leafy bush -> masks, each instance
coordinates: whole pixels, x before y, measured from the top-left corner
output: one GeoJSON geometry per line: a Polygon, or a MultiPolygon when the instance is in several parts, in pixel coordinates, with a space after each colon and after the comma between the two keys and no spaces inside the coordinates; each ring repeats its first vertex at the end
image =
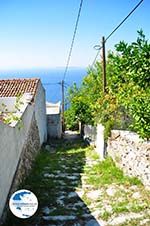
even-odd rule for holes
{"type": "Polygon", "coordinates": [[[109,77],[109,82],[108,87],[113,93],[115,95],[120,107],[124,108],[126,113],[131,119],[130,128],[139,134],[141,138],[146,138],[146,139],[150,138],[150,88],[149,90],[150,82],[150,45],[146,39],[142,31],[138,31],[138,36],[137,41],[130,44],[127,44],[121,41],[117,46],[116,44],[116,49],[117,53],[111,53],[108,58],[109,66],[111,69],[111,77],[109,77]]]}
{"type": "Polygon", "coordinates": [[[115,46],[115,52],[109,52],[107,60],[107,93],[103,95],[102,86],[102,68],[100,63],[96,63],[93,69],[88,69],[87,75],[84,79],[80,88],[73,87],[70,89],[69,98],[71,105],[69,110],[70,114],[74,114],[73,118],[84,123],[91,124],[101,123],[105,126],[106,130],[105,136],[108,137],[111,128],[131,129],[139,134],[143,138],[150,139],[150,87],[150,46],[142,31],[138,31],[138,37],[136,41],[130,44],[128,44],[123,41],[115,46]]]}

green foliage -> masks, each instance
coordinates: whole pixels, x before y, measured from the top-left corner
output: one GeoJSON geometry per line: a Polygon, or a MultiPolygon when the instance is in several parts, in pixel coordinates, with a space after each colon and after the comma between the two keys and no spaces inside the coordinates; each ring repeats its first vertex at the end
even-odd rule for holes
{"type": "Polygon", "coordinates": [[[131,121],[130,124],[130,128],[139,134],[143,138],[149,139],[150,135],[150,101],[149,103],[150,95],[150,88],[149,90],[150,82],[150,45],[146,39],[142,31],[138,31],[138,36],[137,41],[130,44],[127,44],[121,41],[116,47],[117,54],[112,53],[108,56],[109,62],[108,60],[109,70],[111,67],[111,77],[108,78],[109,82],[108,87],[113,93],[116,97],[119,104],[125,110],[126,114],[130,117],[131,121]]]}
{"type": "Polygon", "coordinates": [[[147,40],[146,40],[142,30],[139,30],[137,41],[127,45],[123,40],[115,46],[115,52],[109,52],[107,59],[107,92],[105,95],[102,90],[102,73],[101,64],[97,62],[95,65],[94,69],[89,69],[86,76],[83,81],[81,86],[78,90],[72,89],[70,93],[74,95],[69,94],[71,106],[69,111],[74,113],[74,120],[76,116],[78,120],[84,123],[92,124],[100,122],[105,126],[105,137],[108,138],[111,128],[131,129],[139,134],[143,138],[150,139],[150,87],[150,45],[147,40]]]}
{"type": "Polygon", "coordinates": [[[68,91],[68,98],[67,98],[70,104],[70,108],[66,111],[65,116],[65,120],[67,127],[73,128],[79,121],[84,124],[91,124],[93,125],[95,121],[93,115],[94,107],[95,103],[99,96],[102,88],[101,77],[101,68],[99,64],[100,63],[97,63],[94,70],[88,69],[88,74],[83,80],[82,84],[80,88],[77,88],[76,84],[73,85],[68,91]]]}
{"type": "Polygon", "coordinates": [[[65,110],[65,119],[66,129],[74,130],[78,130],[78,121],[76,117],[75,112],[74,113],[73,109],[69,108],[66,112],[65,110]]]}

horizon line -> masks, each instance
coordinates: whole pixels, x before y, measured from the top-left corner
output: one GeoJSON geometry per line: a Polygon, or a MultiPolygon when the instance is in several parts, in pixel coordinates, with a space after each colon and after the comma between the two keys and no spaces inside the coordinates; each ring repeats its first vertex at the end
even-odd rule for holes
{"type": "MultiPolygon", "coordinates": [[[[53,66],[55,67],[33,67],[19,68],[15,67],[17,68],[0,68],[0,72],[5,71],[18,71],[21,70],[19,71],[28,70],[43,70],[58,69],[65,69],[65,66],[55,66],[57,67],[53,66]]],[[[67,69],[85,69],[88,67],[86,66],[71,66],[67,69]]]]}

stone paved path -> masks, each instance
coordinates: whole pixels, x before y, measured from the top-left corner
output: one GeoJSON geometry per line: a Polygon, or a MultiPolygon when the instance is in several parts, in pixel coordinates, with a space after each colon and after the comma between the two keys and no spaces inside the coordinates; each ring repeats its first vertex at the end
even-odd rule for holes
{"type": "MultiPolygon", "coordinates": [[[[141,226],[139,225],[150,226],[150,211],[149,207],[150,201],[150,194],[144,191],[142,185],[135,185],[127,180],[127,183],[120,182],[112,172],[108,165],[108,174],[104,176],[104,168],[100,166],[102,163],[99,158],[91,148],[85,146],[76,133],[67,132],[65,135],[63,140],[50,141],[38,157],[32,172],[28,179],[24,183],[23,188],[28,189],[34,192],[38,198],[39,202],[39,207],[37,213],[31,218],[27,220],[23,220],[14,218],[11,213],[7,224],[4,226],[114,226],[141,226]],[[104,177],[106,182],[101,183],[104,177]],[[112,175],[115,178],[111,178],[112,175]]],[[[106,163],[111,165],[111,162],[106,163]]]]}
{"type": "MultiPolygon", "coordinates": [[[[45,166],[43,174],[43,180],[46,184],[50,179],[56,185],[52,187],[55,189],[53,190],[51,186],[51,192],[53,192],[53,200],[47,205],[42,208],[42,215],[43,213],[42,219],[40,223],[43,225],[52,226],[56,225],[63,226],[82,226],[80,225],[89,226],[102,226],[101,222],[97,220],[92,214],[88,207],[81,198],[84,194],[82,188],[82,178],[84,178],[83,168],[85,164],[92,164],[92,162],[86,159],[85,155],[84,146],[79,149],[75,150],[78,141],[81,146],[80,137],[75,133],[69,131],[65,133],[63,147],[66,147],[66,151],[62,150],[62,154],[63,153],[58,161],[58,165],[55,169],[50,166],[45,166]],[[70,150],[70,146],[75,147],[74,150],[70,150]],[[69,148],[68,150],[67,145],[69,148]]],[[[57,150],[55,150],[55,144],[51,143],[50,142],[50,146],[46,148],[49,149],[50,155],[54,156],[57,154],[57,150]],[[52,147],[52,152],[50,151],[52,147]]]]}

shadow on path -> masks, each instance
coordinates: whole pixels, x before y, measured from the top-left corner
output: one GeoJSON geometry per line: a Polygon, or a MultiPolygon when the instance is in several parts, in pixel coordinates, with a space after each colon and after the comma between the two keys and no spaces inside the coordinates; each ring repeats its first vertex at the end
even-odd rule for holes
{"type": "Polygon", "coordinates": [[[65,134],[64,139],[60,140],[50,140],[46,146],[46,149],[41,152],[37,158],[31,173],[24,183],[21,188],[26,189],[33,191],[36,195],[39,201],[39,207],[37,213],[32,217],[26,220],[18,219],[9,212],[9,217],[5,226],[40,226],[44,225],[51,226],[81,226],[79,225],[88,226],[102,226],[92,215],[88,207],[81,198],[83,194],[81,178],[84,172],[84,167],[86,163],[86,159],[85,152],[86,148],[85,144],[81,141],[80,137],[76,134],[69,132],[65,134]],[[77,191],[77,188],[81,190],[77,191]]]}

